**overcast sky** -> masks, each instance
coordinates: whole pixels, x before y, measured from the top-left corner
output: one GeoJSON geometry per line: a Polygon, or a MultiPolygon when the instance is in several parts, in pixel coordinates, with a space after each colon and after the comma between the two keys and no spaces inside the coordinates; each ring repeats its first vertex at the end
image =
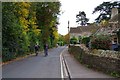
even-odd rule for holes
{"type": "Polygon", "coordinates": [[[68,25],[68,19],[70,22],[70,27],[77,27],[78,25],[76,22],[76,14],[80,13],[78,12],[80,11],[84,11],[86,13],[86,17],[89,18],[89,22],[94,22],[95,18],[97,18],[98,14],[99,13],[93,14],[92,13],[93,11],[96,6],[99,6],[97,5],[104,3],[102,2],[111,1],[117,1],[115,0],[58,0],[61,2],[62,6],[61,7],[61,12],[62,10],[63,14],[62,13],[59,20],[60,24],[59,26],[58,24],[58,33],[62,34],[63,35],[67,34],[68,32],[68,27],[67,29],[68,25]]]}

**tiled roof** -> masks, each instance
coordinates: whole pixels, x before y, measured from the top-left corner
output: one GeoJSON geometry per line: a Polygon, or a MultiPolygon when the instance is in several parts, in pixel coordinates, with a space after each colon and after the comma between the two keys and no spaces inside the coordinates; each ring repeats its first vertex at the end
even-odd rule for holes
{"type": "Polygon", "coordinates": [[[99,28],[96,26],[80,26],[76,27],[71,27],[70,29],[70,33],[79,33],[79,34],[83,32],[91,32],[93,30],[97,30],[99,28]]]}
{"type": "Polygon", "coordinates": [[[70,29],[70,33],[81,33],[83,31],[81,29],[77,27],[78,28],[71,27],[70,29]]]}

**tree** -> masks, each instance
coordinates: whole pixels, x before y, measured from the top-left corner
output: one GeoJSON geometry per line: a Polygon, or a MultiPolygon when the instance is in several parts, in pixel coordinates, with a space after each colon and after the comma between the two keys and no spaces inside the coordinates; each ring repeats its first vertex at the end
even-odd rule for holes
{"type": "Polygon", "coordinates": [[[14,10],[14,14],[17,18],[18,16],[18,22],[15,24],[19,24],[21,29],[21,31],[18,42],[19,49],[20,53],[22,51],[23,54],[25,52],[28,51],[28,47],[30,44],[28,33],[29,29],[29,21],[28,17],[30,13],[29,8],[30,10],[31,3],[23,2],[18,3],[20,2],[18,2],[14,2],[16,3],[12,3],[15,5],[14,10]]]}
{"type": "Polygon", "coordinates": [[[40,30],[41,28],[41,38],[44,44],[45,43],[50,43],[52,39],[53,40],[54,39],[55,41],[56,37],[55,39],[56,35],[55,33],[57,29],[57,26],[56,25],[58,17],[57,16],[59,15],[60,9],[60,2],[45,2],[43,3],[37,3],[36,13],[37,23],[39,27],[40,30]]]}
{"type": "Polygon", "coordinates": [[[77,21],[75,22],[79,23],[79,21],[81,25],[84,26],[86,25],[89,20],[90,19],[86,18],[86,15],[84,11],[80,12],[79,10],[79,14],[76,15],[77,21]]]}
{"type": "Polygon", "coordinates": [[[18,24],[19,20],[18,18],[15,14],[15,9],[16,5],[10,2],[6,2],[4,3],[3,1],[2,6],[2,27],[3,25],[2,30],[3,35],[2,33],[2,38],[3,42],[2,40],[3,46],[2,50],[3,49],[2,57],[3,55],[3,61],[12,59],[13,58],[17,55],[17,53],[19,46],[19,41],[22,41],[18,38],[20,38],[22,31],[22,29],[19,23],[18,24]]]}
{"type": "Polygon", "coordinates": [[[3,28],[2,26],[2,32],[5,34],[2,34],[3,44],[3,49],[6,48],[8,48],[10,52],[16,51],[15,50],[16,45],[15,47],[16,43],[17,45],[18,38],[21,33],[21,29],[19,24],[15,24],[18,22],[18,18],[14,15],[14,9],[15,5],[12,3],[2,3],[2,14],[3,12],[2,17],[2,24],[3,28]],[[18,30],[20,31],[17,31],[18,30]]]}
{"type": "Polygon", "coordinates": [[[65,44],[69,44],[69,40],[70,42],[69,37],[70,39],[69,33],[64,36],[64,40],[65,44]]]}
{"type": "Polygon", "coordinates": [[[105,20],[102,20],[100,23],[100,25],[104,28],[108,26],[109,24],[109,22],[105,20]]]}
{"type": "Polygon", "coordinates": [[[62,46],[62,44],[64,41],[63,35],[59,34],[58,35],[58,39],[57,44],[61,46],[62,46]]]}
{"type": "Polygon", "coordinates": [[[59,35],[59,41],[64,41],[64,36],[60,34],[59,35]]]}
{"type": "MultiPolygon", "coordinates": [[[[29,16],[33,11],[28,11],[32,9],[30,9],[31,4],[29,3],[22,2],[18,3],[12,2],[6,2],[4,3],[3,1],[2,6],[2,30],[4,34],[2,35],[3,43],[3,61],[9,60],[13,58],[21,55],[25,55],[24,53],[29,50],[28,46],[30,45],[30,42],[32,42],[30,38],[29,34],[32,35],[34,35],[35,36],[37,33],[36,34],[32,33],[30,34],[29,29],[30,31],[30,26],[34,25],[32,24],[30,22],[34,23],[35,22],[33,17],[32,18],[28,18],[29,16]]],[[[35,27],[35,25],[33,29],[32,27],[32,31],[35,32],[36,28],[35,27]]],[[[32,38],[32,40],[34,40],[37,38],[32,38]]],[[[31,15],[33,16],[35,15],[31,15]]]]}
{"type": "Polygon", "coordinates": [[[99,23],[103,20],[109,20],[111,16],[111,12],[112,8],[118,8],[119,13],[120,11],[120,1],[117,1],[113,2],[104,2],[96,7],[93,12],[93,14],[97,12],[99,12],[100,13],[98,17],[94,20],[97,20],[95,21],[99,23]]]}
{"type": "Polygon", "coordinates": [[[40,45],[41,45],[42,41],[41,43],[41,32],[40,34],[41,30],[41,29],[38,28],[36,14],[36,3],[30,3],[29,12],[28,18],[27,18],[29,23],[28,26],[29,29],[27,33],[29,38],[30,44],[29,43],[30,49],[30,51],[34,51],[34,46],[36,43],[40,45]]]}
{"type": "Polygon", "coordinates": [[[3,61],[10,60],[14,58],[22,55],[27,55],[23,53],[25,53],[29,51],[30,49],[30,47],[32,47],[32,51],[34,51],[34,45],[37,43],[42,45],[47,42],[48,42],[51,47],[54,47],[50,45],[55,45],[57,43],[58,37],[57,27],[58,21],[58,17],[60,10],[60,2],[49,2],[39,3],[33,2],[35,3],[27,2],[3,2],[2,5],[2,27],[3,25],[2,32],[5,34],[2,34],[3,44],[3,51],[2,55],[3,57],[3,61]],[[51,41],[52,44],[51,44],[50,44],[51,41]],[[52,38],[51,36],[52,34],[52,38]]]}

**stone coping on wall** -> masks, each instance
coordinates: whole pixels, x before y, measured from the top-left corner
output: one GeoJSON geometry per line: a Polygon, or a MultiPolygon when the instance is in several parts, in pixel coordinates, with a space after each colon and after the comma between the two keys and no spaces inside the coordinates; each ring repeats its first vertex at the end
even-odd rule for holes
{"type": "Polygon", "coordinates": [[[97,49],[93,50],[92,49],[91,53],[88,54],[91,54],[96,55],[100,57],[106,57],[110,58],[119,59],[120,61],[120,52],[116,51],[108,50],[95,50],[97,49]]]}
{"type": "Polygon", "coordinates": [[[84,50],[86,54],[89,54],[101,57],[106,57],[110,58],[119,59],[120,61],[120,51],[106,50],[99,49],[95,49],[90,51],[84,44],[77,44],[73,45],[70,46],[77,46],[84,50]]]}

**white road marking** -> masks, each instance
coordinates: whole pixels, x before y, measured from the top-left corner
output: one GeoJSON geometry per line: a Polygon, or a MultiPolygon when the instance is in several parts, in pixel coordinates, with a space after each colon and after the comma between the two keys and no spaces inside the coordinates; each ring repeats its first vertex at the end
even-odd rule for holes
{"type": "Polygon", "coordinates": [[[67,47],[65,47],[65,49],[60,53],[60,57],[61,69],[61,76],[62,80],[64,80],[64,78],[68,77],[68,75],[65,65],[65,61],[63,59],[63,55],[62,57],[63,53],[67,47]],[[67,77],[64,77],[64,72],[62,71],[65,71],[65,76],[67,77]]]}
{"type": "Polygon", "coordinates": [[[60,55],[60,59],[61,69],[61,76],[62,80],[63,80],[64,77],[63,72],[63,66],[62,59],[63,61],[62,56],[62,52],[65,50],[63,50],[60,55]]]}

